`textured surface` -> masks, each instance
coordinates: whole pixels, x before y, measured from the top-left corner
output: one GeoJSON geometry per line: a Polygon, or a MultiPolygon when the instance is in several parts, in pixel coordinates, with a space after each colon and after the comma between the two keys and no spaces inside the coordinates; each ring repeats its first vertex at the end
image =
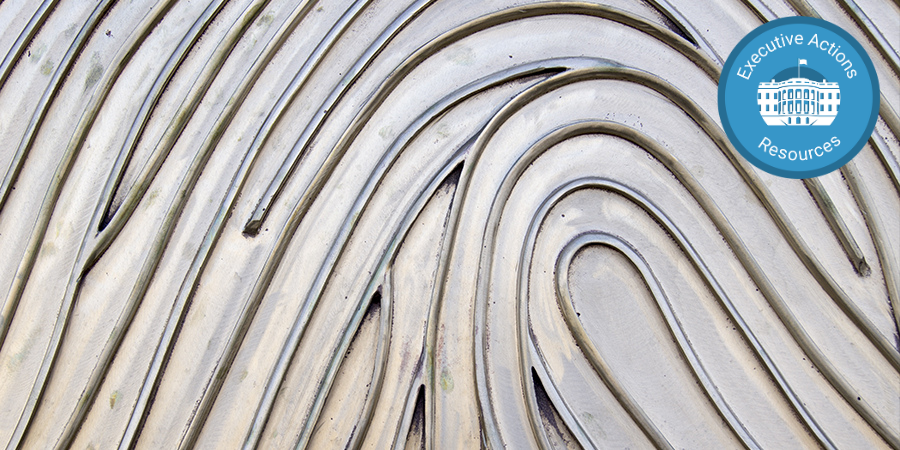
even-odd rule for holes
{"type": "Polygon", "coordinates": [[[0,442],[11,448],[433,447],[900,448],[900,165],[900,4],[885,0],[620,1],[581,3],[498,0],[288,0],[132,1],[3,0],[0,14],[0,253],[0,442]],[[768,19],[799,14],[821,17],[849,30],[871,55],[882,87],[881,115],[868,146],[843,170],[811,180],[787,180],[759,172],[738,156],[720,128],[715,91],[721,65],[742,36],[768,19]]]}

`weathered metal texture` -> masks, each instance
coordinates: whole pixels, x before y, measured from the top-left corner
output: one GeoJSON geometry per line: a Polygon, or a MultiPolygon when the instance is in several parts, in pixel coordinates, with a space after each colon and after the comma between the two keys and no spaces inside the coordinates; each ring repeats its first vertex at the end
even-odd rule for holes
{"type": "Polygon", "coordinates": [[[435,0],[42,1],[5,0],[0,6],[0,166],[0,285],[4,291],[0,329],[0,440],[10,448],[152,448],[419,447],[900,448],[900,361],[897,306],[900,293],[900,62],[900,6],[897,2],[784,0],[563,2],[435,0]],[[729,144],[719,124],[715,91],[722,62],[741,37],[766,20],[799,14],[823,17],[850,31],[872,56],[882,89],[881,115],[868,146],[841,171],[804,182],[773,177],[748,165],[729,144]]]}

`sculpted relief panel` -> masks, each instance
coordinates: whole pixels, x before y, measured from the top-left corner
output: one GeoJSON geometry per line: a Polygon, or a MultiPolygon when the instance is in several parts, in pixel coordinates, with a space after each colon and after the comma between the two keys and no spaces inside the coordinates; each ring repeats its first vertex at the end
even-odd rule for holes
{"type": "Polygon", "coordinates": [[[44,1],[4,0],[0,10],[0,244],[0,440],[9,448],[549,448],[900,448],[900,118],[900,4],[885,0],[604,1],[600,2],[425,0],[155,0],[44,1]],[[820,17],[848,30],[871,56],[881,88],[880,116],[869,142],[849,164],[830,174],[803,180],[776,177],[752,167],[732,146],[720,122],[716,89],[725,59],[744,35],[765,22],[794,15],[820,17]]]}

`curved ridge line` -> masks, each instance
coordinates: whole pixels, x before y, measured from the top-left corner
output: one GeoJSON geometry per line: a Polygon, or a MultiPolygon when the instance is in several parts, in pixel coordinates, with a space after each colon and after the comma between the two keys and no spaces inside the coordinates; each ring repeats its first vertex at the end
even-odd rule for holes
{"type": "MultiPolygon", "coordinates": [[[[453,42],[476,32],[504,22],[549,14],[580,14],[613,20],[648,34],[663,43],[678,50],[713,78],[717,77],[718,70],[714,62],[691,46],[679,36],[670,31],[639,17],[612,7],[577,3],[562,3],[558,4],[536,4],[505,10],[482,17],[450,31],[431,41],[405,60],[379,87],[357,116],[318,170],[317,174],[304,195],[298,202],[284,230],[294,230],[299,224],[309,207],[315,194],[329,177],[342,157],[347,145],[356,137],[368,119],[407,74],[424,59],[453,42]]],[[[270,257],[272,261],[279,261],[284,252],[284,248],[276,248],[275,253],[270,257]]],[[[446,271],[446,251],[442,256],[440,267],[446,271]]],[[[432,327],[429,331],[429,339],[433,340],[437,329],[432,327]]],[[[430,323],[437,323],[439,312],[435,314],[430,323]]],[[[443,283],[440,279],[439,293],[443,288],[443,283]]],[[[429,362],[433,362],[433,355],[429,354],[429,362]]],[[[442,295],[438,295],[438,304],[442,295]]],[[[432,420],[430,427],[435,426],[432,420]]],[[[430,406],[434,409],[434,401],[430,406]]]]}
{"type": "Polygon", "coordinates": [[[5,85],[15,66],[19,61],[27,46],[38,32],[43,26],[49,16],[58,4],[58,0],[44,0],[20,34],[8,52],[0,65],[0,89],[5,85]]]}
{"type": "MultiPolygon", "coordinates": [[[[341,342],[331,354],[329,367],[320,383],[318,391],[297,440],[292,447],[299,449],[307,448],[332,386],[344,356],[349,348],[359,323],[364,316],[368,307],[368,301],[364,300],[371,297],[370,291],[377,286],[376,280],[383,278],[387,280],[392,277],[390,267],[403,241],[413,227],[414,222],[446,178],[463,159],[463,151],[457,151],[446,163],[439,172],[433,174],[427,185],[407,208],[401,210],[405,212],[402,221],[393,228],[391,241],[381,252],[380,261],[371,278],[361,301],[358,305],[349,325],[344,328],[341,342]]],[[[365,403],[356,427],[346,448],[351,449],[361,448],[363,439],[369,428],[370,417],[378,400],[382,382],[383,370],[387,363],[390,335],[382,335],[385,345],[379,344],[375,357],[378,379],[373,372],[373,382],[367,393],[365,403]]],[[[329,278],[333,269],[337,264],[337,257],[333,263],[324,265],[329,267],[329,278]]],[[[258,439],[251,443],[253,448],[258,448],[258,439]]],[[[366,204],[373,194],[369,191],[366,204]]],[[[317,292],[316,299],[321,297],[322,292],[317,292]]],[[[379,181],[387,174],[386,170],[379,181]]],[[[348,237],[341,249],[347,244],[348,237]]],[[[283,380],[279,380],[279,389],[283,380]]],[[[355,221],[350,232],[355,228],[355,221]]]]}
{"type": "MultiPolygon", "coordinates": [[[[178,192],[162,223],[128,301],[128,305],[136,305],[144,295],[155,273],[156,268],[180,218],[188,199],[188,194],[194,187],[211,154],[233,118],[239,105],[243,100],[267,63],[273,55],[273,49],[281,43],[270,40],[262,52],[256,58],[232,96],[234,101],[228,103],[219,113],[179,184],[178,192]]],[[[144,423],[149,414],[149,409],[157,389],[173,346],[173,339],[180,330],[182,315],[185,310],[186,297],[179,295],[174,302],[153,358],[145,374],[142,386],[134,405],[126,428],[119,445],[120,449],[135,447],[144,423]],[[172,321],[173,315],[178,315],[178,320],[172,321]]],[[[203,81],[202,92],[197,92],[197,101],[202,97],[237,44],[243,38],[245,29],[252,25],[258,15],[268,4],[270,0],[253,0],[245,8],[242,14],[233,22],[204,69],[210,72],[203,81]]],[[[125,328],[129,325],[134,312],[122,311],[126,319],[125,328]]],[[[177,137],[172,138],[172,145],[177,137]]]]}
{"type": "MultiPolygon", "coordinates": [[[[20,173],[26,158],[32,147],[37,134],[65,80],[75,63],[79,55],[99,23],[113,5],[116,0],[102,0],[93,10],[70,45],[56,69],[52,78],[37,105],[24,135],[21,139],[10,165],[0,185],[0,210],[2,210],[20,173]]],[[[66,167],[65,157],[60,164],[61,169],[66,167]]],[[[47,197],[53,197],[49,192],[47,197]]],[[[5,333],[0,332],[0,338],[5,333]]],[[[62,172],[67,173],[68,169],[62,172]]]]}
{"type": "MultiPolygon", "coordinates": [[[[361,12],[370,4],[372,0],[356,0],[329,30],[303,64],[289,84],[282,92],[275,104],[269,112],[263,124],[258,131],[250,148],[249,153],[259,153],[291,104],[327,55],[337,42],[356,20],[361,12]]],[[[318,109],[313,119],[307,124],[306,128],[310,128],[314,122],[321,124],[333,104],[318,109]]],[[[262,223],[262,218],[255,222],[255,227],[249,225],[245,227],[245,234],[256,235],[262,223]]],[[[283,175],[281,167],[276,179],[280,178],[284,179],[289,175],[286,171],[283,175]]],[[[297,146],[295,145],[283,164],[283,168],[292,155],[297,146]]],[[[358,59],[354,69],[360,62],[368,59],[365,55],[358,59]]],[[[363,69],[359,69],[351,79],[355,79],[363,69]]],[[[346,83],[345,89],[352,83],[346,83]]],[[[294,163],[299,163],[299,157],[294,163]]]]}
{"type": "MultiPolygon", "coordinates": [[[[693,108],[701,114],[702,112],[693,102],[667,83],[651,75],[629,68],[607,67],[572,71],[557,76],[524,92],[514,100],[505,106],[503,110],[495,116],[480,137],[474,148],[468,171],[464,171],[461,181],[463,187],[467,189],[472,170],[488,140],[504,121],[523,105],[547,91],[566,84],[589,79],[620,78],[629,81],[636,81],[656,90],[683,108],[693,108]]],[[[488,417],[483,419],[483,425],[488,434],[493,446],[503,446],[494,417],[489,408],[483,408],[483,415],[488,417]]],[[[488,392],[486,387],[478,387],[478,392],[483,393],[488,392]]],[[[485,277],[479,274],[479,283],[486,283],[485,277]]],[[[709,133],[711,132],[702,123],[698,124],[709,133]]],[[[483,330],[478,330],[475,334],[483,336],[483,330]]],[[[480,378],[476,378],[479,386],[484,382],[480,378]]],[[[463,195],[458,203],[463,203],[465,199],[463,195]]],[[[453,221],[458,221],[458,212],[453,221]]],[[[483,285],[476,288],[483,290],[483,285]]],[[[482,308],[475,308],[480,313],[482,308]]],[[[480,366],[476,359],[476,367],[480,366]]],[[[439,280],[446,277],[445,273],[439,280]]],[[[707,119],[707,124],[713,123],[707,119]]],[[[475,354],[479,354],[477,347],[475,354]]]]}
{"type": "MultiPolygon", "coordinates": [[[[32,117],[25,134],[21,140],[8,170],[0,186],[0,211],[4,207],[35,139],[39,128],[46,116],[67,75],[76,61],[75,55],[86,45],[88,38],[112,5],[114,0],[105,0],[96,6],[76,37],[70,45],[63,59],[58,66],[48,86],[45,90],[32,117]]],[[[2,347],[32,267],[34,265],[40,242],[45,234],[50,215],[60,194],[63,183],[67,177],[74,159],[72,152],[66,151],[57,167],[41,205],[34,229],[22,260],[17,269],[16,275],[10,287],[0,315],[0,347],[2,347]]]]}
{"type": "MultiPolygon", "coordinates": [[[[567,4],[559,10],[567,13],[576,12],[617,21],[641,31],[678,50],[713,78],[717,77],[718,69],[714,62],[691,46],[674,33],[614,8],[607,7],[587,8],[582,4],[567,4]]],[[[458,201],[455,200],[448,231],[451,237],[449,248],[455,243],[459,215],[466,198],[465,193],[474,167],[489,135],[493,134],[503,121],[514,111],[516,102],[526,103],[534,94],[534,87],[523,93],[513,101],[507,104],[488,124],[473,147],[473,159],[464,169],[457,192],[458,201]]],[[[482,407],[480,417],[487,446],[500,448],[505,446],[499,433],[495,418],[490,408],[482,407]]],[[[483,370],[477,370],[480,364],[477,357],[481,351],[475,346],[476,388],[479,403],[483,403],[489,396],[483,376],[483,370]]],[[[440,270],[442,274],[438,279],[439,295],[438,302],[444,296],[445,282],[449,266],[449,251],[441,255],[440,270]]],[[[492,16],[505,18],[508,11],[502,11],[492,16]]],[[[484,331],[477,329],[475,342],[484,331]]],[[[482,314],[482,308],[475,307],[476,314],[482,314]]],[[[437,331],[431,329],[432,343],[437,331]]],[[[558,79],[566,73],[553,78],[558,79]]],[[[530,14],[534,11],[523,11],[530,14]]],[[[491,16],[486,16],[486,22],[491,16]]],[[[526,388],[525,393],[531,392],[526,388]]]]}
{"type": "MultiPolygon", "coordinates": [[[[313,285],[307,293],[289,336],[283,347],[275,367],[271,370],[264,393],[257,407],[257,412],[244,444],[245,448],[255,448],[267,421],[279,389],[296,348],[305,331],[310,316],[330,277],[339,255],[356,225],[358,218],[370,199],[372,194],[405,146],[419,134],[421,130],[444,112],[473,95],[511,80],[548,70],[543,66],[548,62],[542,61],[537,63],[523,65],[513,70],[485,77],[459,89],[431,107],[402,133],[384,155],[348,214],[336,240],[321,266],[313,285]]],[[[287,246],[300,222],[299,217],[294,224],[290,221],[298,216],[292,215],[282,232],[251,296],[254,311],[262,299],[287,246]]],[[[234,341],[228,345],[236,352],[243,338],[244,330],[241,335],[235,335],[234,341]]],[[[249,325],[251,317],[242,318],[249,325]]],[[[456,167],[457,161],[449,166],[456,167]]],[[[305,424],[304,431],[310,426],[305,424]]]]}
{"type": "MultiPolygon", "coordinates": [[[[791,324],[788,328],[801,346],[827,375],[826,377],[851,406],[862,416],[889,442],[897,439],[879,416],[863,401],[852,401],[851,398],[858,397],[853,389],[827,360],[790,311],[786,304],[765,276],[738,236],[734,234],[732,241],[741,244],[736,248],[747,254],[742,254],[742,258],[751,262],[757,284],[769,294],[765,297],[782,319],[791,324]]],[[[593,73],[589,70],[567,72],[542,83],[539,89],[546,89],[545,84],[564,84],[585,79],[617,78],[638,83],[655,90],[679,106],[692,117],[736,166],[742,162],[734,157],[734,151],[722,136],[722,132],[700,108],[671,85],[655,76],[634,69],[613,67],[595,69],[593,73]]],[[[492,120],[474,147],[468,170],[464,171],[460,181],[464,192],[467,188],[472,168],[477,161],[485,144],[482,140],[487,140],[517,107],[515,103],[523,104],[538,96],[536,87],[522,93],[492,120]]],[[[765,194],[771,195],[763,185],[757,185],[755,191],[767,208],[781,209],[775,204],[766,205],[765,194]]],[[[497,437],[492,415],[484,424],[486,429],[495,431],[493,437],[497,437]]],[[[696,189],[700,189],[692,176],[686,173],[682,183],[691,184],[685,180],[693,181],[696,189]]],[[[748,184],[752,184],[757,179],[754,173],[747,171],[745,179],[749,177],[748,184]]],[[[660,160],[664,162],[671,158],[664,154],[660,160]]],[[[717,205],[712,211],[720,215],[717,205]]],[[[720,220],[727,224],[727,220],[722,216],[720,220]]],[[[673,158],[671,164],[678,164],[673,158]]],[[[482,414],[489,415],[489,409],[482,414]]],[[[466,199],[462,196],[460,204],[466,199]]],[[[457,213],[453,222],[458,220],[457,213]]]]}
{"type": "MultiPolygon", "coordinates": [[[[586,189],[595,187],[610,190],[635,202],[658,221],[670,235],[675,237],[679,246],[690,258],[695,267],[715,294],[719,302],[734,323],[738,325],[744,337],[797,413],[804,421],[806,426],[826,448],[836,448],[803,405],[774,363],[719,284],[688,240],[673,222],[657,207],[650,201],[635,191],[612,181],[600,178],[583,178],[571,182],[557,189],[541,208],[542,216],[563,196],[580,189],[586,189]]],[[[694,189],[702,189],[677,160],[666,161],[665,151],[648,138],[632,128],[615,122],[599,121],[597,122],[583,122],[560,128],[546,137],[532,148],[539,149],[547,149],[567,139],[588,134],[606,134],[624,139],[642,148],[663,164],[679,179],[683,176],[689,176],[694,183],[682,183],[693,194],[695,199],[702,208],[707,211],[711,208],[717,208],[705,192],[694,189]],[[703,192],[699,199],[696,192],[703,192]]],[[[541,154],[533,154],[523,161],[526,167],[541,154]]],[[[533,230],[537,229],[537,214],[531,226],[533,230]]],[[[528,243],[535,238],[530,234],[528,243]]],[[[716,223],[718,229],[722,224],[716,223]]],[[[709,216],[715,223],[715,218],[709,216]]]]}
{"type": "MultiPolygon", "coordinates": [[[[87,108],[81,117],[48,189],[24,257],[17,271],[17,276],[8,295],[0,328],[0,347],[4,341],[14,313],[36,260],[52,214],[69,173],[99,112],[114,84],[140,45],[171,6],[171,0],[149,12],[117,53],[108,69],[104,73],[102,81],[94,91],[87,108]]],[[[21,447],[25,435],[40,401],[52,368],[58,355],[59,346],[68,324],[68,317],[73,305],[63,299],[53,331],[31,391],[7,447],[21,447]]],[[[101,19],[112,5],[102,4],[95,9],[93,20],[87,22],[76,40],[83,40],[80,44],[73,43],[69,51],[80,52],[101,19]]],[[[58,72],[68,72],[74,63],[74,58],[58,67],[58,72]]],[[[46,104],[48,110],[53,97],[46,104]]]]}
{"type": "MultiPolygon", "coordinates": [[[[168,84],[174,72],[180,65],[186,55],[224,6],[224,2],[210,4],[195,21],[188,34],[180,43],[178,48],[173,51],[148,94],[111,171],[108,177],[103,192],[99,198],[89,226],[84,235],[69,282],[64,299],[74,305],[80,295],[81,283],[92,267],[106,251],[122,227],[118,226],[100,230],[95,237],[94,230],[100,229],[105,216],[109,211],[109,204],[142,131],[163,90],[168,84]]],[[[86,385],[80,396],[75,408],[69,416],[62,433],[58,438],[55,445],[57,449],[68,448],[73,441],[87,413],[93,402],[108,368],[123,339],[131,319],[136,311],[137,303],[133,297],[127,301],[90,374],[86,385]]],[[[160,20],[164,11],[160,11],[156,24],[160,20]]],[[[123,215],[129,216],[133,208],[123,215]]],[[[68,315],[62,319],[68,322],[68,315]]],[[[124,220],[116,223],[124,225],[124,220]]]]}
{"type": "MultiPolygon", "coordinates": [[[[562,3],[558,4],[539,4],[510,9],[487,15],[445,33],[421,47],[404,61],[379,87],[356,117],[318,170],[316,175],[306,192],[300,199],[286,225],[284,230],[293,233],[308,210],[315,195],[328,179],[349,145],[362,129],[368,119],[407,74],[428,57],[453,42],[467,36],[500,23],[548,14],[580,14],[614,20],[646,33],[681,52],[712,76],[717,72],[716,65],[679,36],[672,32],[631,14],[612,7],[575,3],[562,3]]],[[[276,266],[284,252],[284,248],[276,248],[270,259],[276,266]]],[[[252,435],[259,432],[253,430],[263,427],[266,419],[262,418],[262,424],[254,423],[248,436],[249,441],[255,441],[252,435]]],[[[286,246],[280,242],[284,235],[279,236],[279,246],[286,246]]],[[[272,279],[270,274],[260,278],[272,279]]],[[[433,331],[428,334],[433,337],[433,331]]],[[[265,407],[266,411],[271,407],[265,407]]],[[[430,426],[434,426],[434,420],[430,426]]]]}
{"type": "MultiPolygon", "coordinates": [[[[855,401],[851,398],[859,397],[851,385],[844,379],[827,359],[809,335],[805,331],[784,301],[771,284],[730,224],[709,196],[702,189],[690,173],[683,168],[678,161],[662,152],[655,156],[681,181],[707,213],[743,265],[793,337],[829,382],[860,415],[888,442],[897,441],[897,436],[892,436],[888,427],[880,417],[865,401],[855,401]]],[[[782,383],[777,368],[759,344],[758,354],[783,390],[801,417],[808,418],[807,426],[819,437],[821,443],[830,449],[834,446],[795,396],[786,381],[782,383]]],[[[653,143],[642,136],[638,131],[626,126],[620,126],[622,135],[618,136],[636,143],[646,149],[653,148],[653,143]]],[[[747,327],[746,339],[753,343],[758,342],[747,327]]],[[[745,323],[735,310],[734,321],[740,324],[745,323]]],[[[718,293],[720,288],[714,288],[718,293]]],[[[680,232],[672,234],[678,236],[680,232]]]]}
{"type": "Polygon", "coordinates": [[[630,69],[621,69],[623,79],[641,84],[658,92],[682,108],[708,135],[730,161],[769,213],[770,217],[777,226],[794,251],[823,289],[880,352],[896,371],[900,372],[900,353],[880,332],[827,271],[792,224],[785,219],[787,215],[770,191],[746,161],[738,155],[720,127],[697,105],[685,95],[665,81],[654,75],[630,69]]]}
{"type": "MultiPolygon", "coordinates": [[[[252,235],[257,234],[277,198],[287,184],[287,180],[293,172],[310,144],[323,125],[329,114],[371,63],[393,39],[393,38],[436,0],[418,0],[405,9],[376,39],[356,61],[342,81],[334,87],[328,97],[317,110],[313,118],[309,121],[284,160],[277,173],[258,202],[245,227],[245,233],[252,235]]],[[[291,102],[307,79],[303,79],[289,95],[287,102],[291,102]]],[[[286,102],[283,110],[278,112],[271,126],[273,129],[288,106],[286,102]]],[[[262,146],[272,129],[264,129],[262,140],[259,145],[262,146]]],[[[291,86],[282,94],[282,98],[286,95],[291,86]]]]}
{"type": "Polygon", "coordinates": [[[895,49],[890,44],[868,16],[858,5],[854,0],[838,0],[839,5],[853,20],[888,63],[896,76],[900,77],[900,60],[895,49]]]}
{"type": "MultiPolygon", "coordinates": [[[[651,202],[633,190],[610,180],[596,178],[577,180],[559,189],[553,203],[575,191],[595,187],[609,190],[637,203],[647,212],[662,223],[669,234],[676,236],[680,248],[688,253],[693,265],[701,272],[707,285],[711,287],[724,310],[741,328],[741,334],[751,342],[751,347],[763,361],[784,392],[794,395],[764,351],[735,308],[697,254],[671,220],[651,202]]],[[[642,261],[640,271],[648,285],[652,279],[651,291],[667,323],[669,330],[675,337],[683,356],[708,397],[745,447],[753,449],[761,448],[724,399],[707,372],[686,335],[672,308],[671,303],[646,262],[640,257],[642,261]],[[660,296],[665,302],[665,307],[660,301],[660,296]]],[[[590,349],[592,360],[603,361],[598,350],[592,344],[575,313],[568,285],[567,269],[575,253],[583,247],[597,242],[598,236],[607,236],[616,240],[620,239],[605,232],[584,234],[571,241],[558,259],[556,268],[557,292],[561,295],[559,302],[569,327],[578,338],[579,346],[590,349]]],[[[812,430],[827,448],[835,448],[816,425],[812,430]]],[[[803,408],[799,412],[807,422],[807,428],[816,423],[803,408]]],[[[621,240],[634,254],[629,259],[637,254],[637,250],[621,240]]],[[[801,403],[795,399],[791,399],[795,408],[801,403]]],[[[614,377],[610,371],[603,379],[614,377]]],[[[601,370],[611,370],[603,363],[601,370]]],[[[611,245],[621,251],[620,245],[611,245]]]]}
{"type": "MultiPolygon", "coordinates": [[[[718,69],[715,63],[680,36],[671,31],[640,17],[613,7],[573,2],[532,4],[488,14],[446,32],[419,48],[394,70],[365,105],[380,105],[406,75],[427,57],[453,42],[499,24],[538,16],[571,14],[591,16],[615,21],[646,33],[683,54],[712,76],[718,77],[718,69]]],[[[277,198],[285,182],[281,177],[287,177],[292,169],[282,166],[275,180],[279,180],[276,188],[267,190],[244,229],[251,234],[260,227],[268,211],[277,198]]],[[[297,159],[310,144],[313,137],[321,125],[317,124],[314,130],[307,127],[287,159],[294,159],[290,167],[296,165],[297,159]]],[[[365,109],[359,113],[345,135],[349,141],[356,136],[365,122],[358,119],[372,113],[365,109]]],[[[342,91],[335,90],[326,102],[329,112],[342,97],[352,81],[347,83],[342,91]]],[[[414,12],[402,20],[412,20],[419,14],[419,8],[427,8],[434,0],[420,0],[409,9],[414,12]]],[[[325,170],[329,171],[339,155],[322,165],[325,170]]],[[[324,120],[326,114],[320,109],[318,120],[324,120]]],[[[369,56],[373,58],[380,52],[380,48],[369,56]]],[[[360,71],[367,67],[367,63],[358,67],[360,71]]],[[[400,31],[399,27],[388,39],[400,31]]],[[[358,78],[356,73],[351,80],[358,78]]],[[[340,141],[335,147],[342,146],[340,141]]],[[[357,69],[355,65],[351,72],[357,69]]]]}
{"type": "MultiPolygon", "coordinates": [[[[490,213],[483,231],[485,236],[480,257],[481,261],[487,261],[485,273],[479,275],[476,296],[476,309],[482,316],[486,315],[488,286],[492,272],[493,249],[503,207],[521,176],[534,160],[550,147],[561,141],[593,130],[593,124],[589,122],[556,130],[538,141],[523,154],[508,171],[489,207],[490,213]]],[[[714,389],[709,394],[722,417],[749,448],[759,448],[750,434],[741,424],[729,407],[714,389]]],[[[519,330],[520,370],[525,371],[531,364],[524,355],[529,354],[527,347],[529,339],[524,324],[528,323],[526,308],[520,304],[523,298],[527,298],[527,286],[523,286],[520,278],[519,289],[520,300],[517,304],[517,326],[519,330]]],[[[527,400],[527,405],[532,421],[532,429],[536,436],[541,436],[545,447],[549,445],[542,431],[540,418],[536,413],[536,401],[532,387],[526,384],[521,386],[527,400]]],[[[639,411],[630,409],[629,413],[632,417],[658,447],[670,445],[652,424],[643,420],[645,416],[639,411]]],[[[699,376],[706,371],[698,361],[696,366],[689,356],[688,359],[702,385],[709,390],[708,377],[699,376]]],[[[537,86],[533,89],[537,95],[544,95],[565,84],[557,85],[547,83],[541,93],[537,86]]],[[[482,367],[478,372],[486,372],[487,356],[476,350],[483,362],[475,367],[482,367]]],[[[475,334],[480,335],[482,347],[488,347],[486,331],[480,331],[475,334]]],[[[519,266],[521,271],[528,263],[523,248],[519,266]]],[[[617,396],[628,409],[627,405],[636,406],[626,396],[617,396]]],[[[483,392],[491,392],[483,376],[478,378],[480,384],[484,382],[483,392]]],[[[476,322],[482,324],[481,330],[486,330],[488,325],[484,319],[479,322],[476,317],[476,322]]],[[[490,409],[490,403],[482,407],[490,409]]],[[[534,237],[529,234],[529,242],[534,237]]],[[[536,226],[532,223],[530,230],[536,226]]]]}
{"type": "MultiPolygon", "coordinates": [[[[756,283],[771,293],[766,296],[775,311],[791,325],[787,327],[801,346],[845,400],[888,442],[900,448],[900,439],[870,406],[864,401],[854,401],[858,396],[855,390],[839,373],[821,352],[815,343],[791,312],[788,306],[770,283],[735,232],[733,240],[739,243],[741,252],[746,252],[746,257],[753,260],[754,271],[759,271],[760,281],[756,283]]],[[[642,72],[632,71],[627,76],[655,90],[683,108],[718,145],[728,158],[734,158],[734,151],[720,129],[688,98],[657,77],[642,72]]],[[[749,177],[748,183],[760,199],[785,235],[805,264],[812,262],[814,267],[820,270],[823,277],[827,274],[799,237],[795,229],[783,219],[784,213],[771,197],[771,193],[752,171],[746,170],[745,180],[749,177]],[[795,245],[801,248],[807,254],[802,256],[795,245]]],[[[826,280],[833,284],[841,296],[832,296],[841,308],[869,338],[896,370],[900,362],[897,352],[892,349],[891,345],[849,299],[829,275],[826,280]]],[[[737,159],[742,173],[747,163],[737,159]]],[[[727,219],[722,216],[723,223],[727,223],[727,219]]],[[[715,212],[721,214],[717,206],[715,212]]],[[[689,174],[685,174],[686,180],[689,174]]]]}
{"type": "Polygon", "coordinates": [[[864,212],[863,217],[875,246],[879,261],[884,275],[884,279],[889,296],[889,309],[893,312],[894,324],[900,334],[900,278],[900,271],[893,257],[893,253],[887,243],[887,237],[882,220],[869,191],[857,173],[856,165],[852,160],[842,167],[841,172],[850,188],[854,198],[864,212]]]}
{"type": "MultiPolygon", "coordinates": [[[[103,192],[101,199],[106,205],[97,224],[92,223],[91,228],[100,232],[111,220],[110,216],[115,214],[116,210],[113,205],[114,199],[140,139],[151,116],[156,109],[163,92],[167,89],[175,72],[179,69],[187,55],[194,47],[202,34],[206,32],[210,24],[219,14],[228,0],[215,0],[209,4],[182,38],[174,51],[170,55],[144,99],[139,110],[132,123],[103,192]]],[[[172,121],[167,129],[182,130],[188,118],[196,108],[196,103],[189,103],[193,108],[182,110],[174,116],[186,118],[177,125],[172,121]]],[[[158,155],[150,155],[149,162],[158,159],[158,155]]],[[[203,79],[202,72],[197,77],[203,79]]],[[[163,150],[162,154],[169,154],[163,150]]]]}
{"type": "MultiPolygon", "coordinates": [[[[494,242],[493,236],[499,224],[502,206],[495,206],[498,201],[505,204],[517,182],[528,167],[548,149],[567,139],[602,130],[615,136],[625,130],[624,126],[609,122],[581,122],[555,130],[542,138],[528,149],[509,171],[491,206],[493,220],[489,221],[489,244],[494,242]]],[[[721,396],[680,327],[680,323],[669,306],[669,313],[664,312],[671,331],[675,336],[693,372],[722,417],[747,448],[758,449],[759,445],[721,396]],[[675,330],[669,316],[673,319],[680,331],[675,330]],[[690,355],[685,349],[690,349],[690,355]]],[[[680,232],[666,216],[648,200],[641,198],[642,207],[671,229],[670,234],[677,236],[681,245],[694,259],[695,265],[709,280],[708,282],[719,297],[723,307],[738,325],[747,328],[742,319],[703,264],[699,261],[699,257],[680,232]]],[[[547,199],[533,218],[529,227],[528,237],[520,253],[520,268],[523,274],[518,281],[520,302],[527,301],[528,286],[525,280],[525,267],[530,267],[530,255],[526,253],[529,246],[533,247],[539,225],[538,216],[544,216],[558,199],[567,192],[561,189],[553,193],[553,200],[547,199]]],[[[517,305],[519,319],[520,343],[523,347],[527,345],[527,305],[517,305]]],[[[642,145],[643,149],[655,157],[664,151],[656,146],[651,151],[642,145]]],[[[643,416],[643,413],[634,413],[633,418],[643,416]]],[[[629,403],[627,394],[621,398],[629,403]]],[[[540,419],[533,414],[531,420],[540,419]]],[[[759,351],[766,356],[760,345],[759,351]]],[[[750,333],[750,338],[756,340],[750,333]]],[[[801,408],[800,415],[804,414],[801,408]]]]}
{"type": "Polygon", "coordinates": [[[647,263],[634,248],[616,236],[603,232],[596,232],[579,235],[565,246],[556,263],[556,285],[558,304],[562,310],[567,325],[594,368],[619,401],[633,417],[638,416],[643,420],[652,421],[615,375],[589,337],[574,309],[568,282],[568,268],[575,254],[581,249],[589,245],[598,244],[610,247],[627,257],[640,274],[644,283],[649,289],[667,325],[669,331],[675,338],[683,358],[687,359],[694,376],[701,384],[706,395],[710,398],[720,414],[740,439],[746,448],[759,449],[759,446],[732,414],[725,416],[725,411],[731,411],[708,376],[683,332],[677,318],[671,308],[671,303],[647,263]]]}
{"type": "Polygon", "coordinates": [[[824,187],[818,177],[803,179],[803,183],[809,192],[837,238],[846,256],[859,276],[868,276],[871,270],[853,235],[849,230],[842,216],[834,204],[829,193],[824,187]]]}
{"type": "MultiPolygon", "coordinates": [[[[689,241],[671,219],[650,201],[636,191],[610,180],[592,177],[575,180],[560,188],[555,192],[552,201],[548,199],[546,208],[542,209],[545,214],[562,197],[578,190],[596,188],[608,190],[633,201],[658,221],[669,235],[674,236],[679,247],[690,257],[692,264],[699,271],[707,285],[711,288],[719,302],[732,321],[738,325],[741,334],[750,344],[752,350],[760,360],[797,413],[802,418],[807,429],[811,431],[825,448],[835,448],[834,445],[805,408],[802,402],[793,391],[750,328],[689,241]]],[[[566,133],[561,138],[567,139],[585,134],[602,133],[622,138],[657,156],[662,149],[655,148],[655,152],[641,144],[652,142],[643,137],[643,142],[636,142],[630,138],[640,136],[638,131],[617,123],[598,123],[583,123],[575,125],[569,130],[559,130],[566,133]]]]}

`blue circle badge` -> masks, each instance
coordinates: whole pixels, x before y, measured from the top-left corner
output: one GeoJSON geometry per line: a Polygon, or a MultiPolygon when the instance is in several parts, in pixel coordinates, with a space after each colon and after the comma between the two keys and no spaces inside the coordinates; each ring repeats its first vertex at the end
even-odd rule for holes
{"type": "Polygon", "coordinates": [[[718,98],[721,121],[729,139],[743,157],[757,167],[771,174],[794,179],[817,177],[838,169],[852,159],[866,143],[872,132],[878,116],[880,95],[877,77],[871,60],[858,42],[841,28],[823,20],[805,17],[791,17],[774,20],[757,28],[742,39],[729,56],[719,80],[718,98]]]}

